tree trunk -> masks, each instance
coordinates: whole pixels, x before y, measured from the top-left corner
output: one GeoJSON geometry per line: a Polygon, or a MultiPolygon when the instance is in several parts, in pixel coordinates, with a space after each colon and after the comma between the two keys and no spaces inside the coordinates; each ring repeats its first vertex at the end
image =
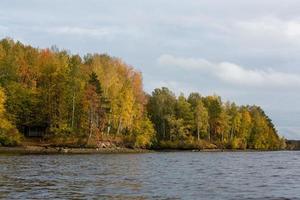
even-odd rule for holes
{"type": "Polygon", "coordinates": [[[73,93],[72,106],[72,114],[71,127],[73,131],[74,123],[75,109],[75,92],[73,93]]]}
{"type": "Polygon", "coordinates": [[[211,141],[211,134],[210,125],[208,128],[208,133],[209,141],[211,141]]]}
{"type": "Polygon", "coordinates": [[[107,130],[107,135],[109,135],[111,127],[110,126],[110,118],[109,118],[107,130]]]}
{"type": "Polygon", "coordinates": [[[232,127],[230,133],[230,140],[231,142],[233,138],[234,128],[234,127],[232,127]]]}
{"type": "Polygon", "coordinates": [[[117,134],[119,134],[121,130],[122,122],[122,121],[120,116],[119,123],[117,131],[117,134]]]}
{"type": "Polygon", "coordinates": [[[93,112],[92,107],[90,104],[90,109],[89,124],[89,134],[87,142],[88,145],[89,143],[89,141],[92,135],[93,123],[93,112]]]}
{"type": "Polygon", "coordinates": [[[165,124],[165,120],[163,120],[163,139],[165,139],[166,135],[165,124]]]}
{"type": "Polygon", "coordinates": [[[200,139],[200,127],[198,126],[200,126],[198,122],[197,127],[197,136],[198,142],[200,139]]]}
{"type": "Polygon", "coordinates": [[[222,144],[224,140],[224,132],[222,130],[222,136],[221,138],[222,142],[221,140],[222,144]]]}

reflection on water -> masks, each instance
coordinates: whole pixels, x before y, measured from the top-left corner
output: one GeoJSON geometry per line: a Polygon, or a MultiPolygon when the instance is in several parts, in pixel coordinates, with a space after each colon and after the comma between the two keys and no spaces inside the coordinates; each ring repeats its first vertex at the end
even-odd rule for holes
{"type": "Polygon", "coordinates": [[[127,154],[81,155],[38,155],[16,156],[0,156],[0,199],[42,199],[46,198],[73,199],[278,199],[282,198],[295,199],[300,196],[300,152],[224,152],[220,153],[204,152],[167,152],[163,153],[127,154]]]}

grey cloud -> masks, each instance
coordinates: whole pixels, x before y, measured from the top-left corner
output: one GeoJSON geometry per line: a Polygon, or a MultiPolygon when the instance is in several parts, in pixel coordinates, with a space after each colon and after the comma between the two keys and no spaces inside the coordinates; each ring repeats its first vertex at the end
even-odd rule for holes
{"type": "Polygon", "coordinates": [[[224,62],[216,63],[211,62],[205,59],[185,58],[179,57],[175,57],[171,55],[163,55],[158,58],[159,64],[163,66],[170,66],[179,67],[191,72],[195,71],[201,74],[201,73],[205,72],[213,75],[223,81],[235,84],[241,84],[244,86],[260,86],[262,89],[266,87],[277,87],[300,88],[300,74],[288,73],[279,72],[272,69],[265,70],[255,69],[248,69],[239,65],[225,61],[224,62]]]}

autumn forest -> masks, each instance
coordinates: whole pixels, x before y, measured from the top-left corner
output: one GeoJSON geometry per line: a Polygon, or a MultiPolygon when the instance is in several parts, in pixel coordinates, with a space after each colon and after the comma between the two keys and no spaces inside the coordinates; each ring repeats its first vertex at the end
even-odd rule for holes
{"type": "Polygon", "coordinates": [[[182,94],[178,96],[165,87],[155,89],[150,95],[143,90],[142,74],[118,58],[103,54],[88,54],[84,56],[74,55],[64,50],[60,50],[55,47],[48,49],[35,48],[10,39],[2,39],[0,43],[0,146],[9,146],[22,145],[23,141],[30,137],[31,131],[39,132],[41,140],[57,145],[88,147],[96,147],[99,141],[109,141],[118,145],[130,148],[165,149],[245,149],[274,150],[284,148],[285,140],[279,136],[275,127],[271,120],[259,106],[239,106],[231,102],[223,102],[219,96],[203,96],[196,92],[186,96],[182,94]]]}

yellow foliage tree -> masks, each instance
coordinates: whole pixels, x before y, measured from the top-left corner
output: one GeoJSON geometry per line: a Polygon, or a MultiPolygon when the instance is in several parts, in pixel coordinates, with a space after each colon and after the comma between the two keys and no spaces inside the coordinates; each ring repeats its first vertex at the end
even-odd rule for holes
{"type": "Polygon", "coordinates": [[[0,144],[6,146],[13,146],[19,144],[21,137],[19,133],[15,127],[10,123],[6,116],[6,112],[4,104],[5,104],[6,97],[4,92],[2,88],[0,86],[0,144]]]}

